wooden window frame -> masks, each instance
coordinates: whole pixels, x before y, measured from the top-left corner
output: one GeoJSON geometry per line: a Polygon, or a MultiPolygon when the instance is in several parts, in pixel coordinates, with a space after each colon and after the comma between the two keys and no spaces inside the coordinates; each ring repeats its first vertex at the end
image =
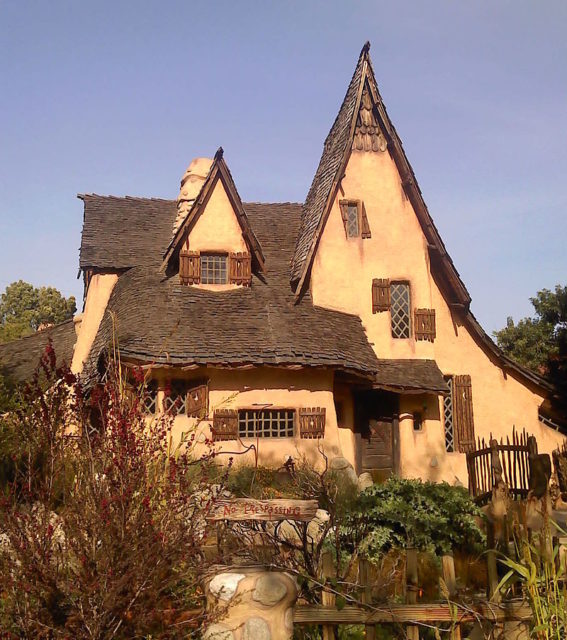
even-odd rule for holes
{"type": "Polygon", "coordinates": [[[298,422],[297,417],[297,409],[289,407],[280,406],[272,406],[264,408],[250,406],[248,407],[240,407],[236,410],[238,417],[238,438],[243,440],[260,438],[265,439],[279,440],[287,438],[295,438],[297,431],[298,422]],[[257,414],[268,413],[284,412],[292,414],[292,434],[287,433],[283,435],[264,435],[264,429],[263,425],[260,433],[257,432],[253,435],[243,434],[241,430],[241,414],[245,412],[252,412],[257,414]]]}
{"type": "Polygon", "coordinates": [[[211,286],[217,286],[229,284],[230,280],[229,276],[230,264],[229,253],[224,251],[199,251],[200,277],[200,284],[211,286]],[[203,276],[204,272],[203,265],[203,259],[208,259],[211,258],[225,258],[225,266],[224,270],[225,274],[225,280],[222,282],[215,282],[205,281],[203,276]]]}
{"type": "Polygon", "coordinates": [[[396,340],[407,340],[412,338],[413,329],[412,316],[412,298],[411,283],[407,280],[399,279],[401,280],[390,280],[390,333],[392,338],[396,340]],[[394,302],[393,303],[392,287],[396,285],[403,285],[407,286],[408,294],[408,303],[407,316],[408,332],[408,336],[398,336],[394,335],[394,328],[393,315],[392,317],[394,302]]]}

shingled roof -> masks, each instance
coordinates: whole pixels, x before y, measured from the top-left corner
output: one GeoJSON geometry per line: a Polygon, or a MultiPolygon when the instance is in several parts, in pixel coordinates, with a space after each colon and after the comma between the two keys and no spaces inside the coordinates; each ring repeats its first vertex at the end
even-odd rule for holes
{"type": "Polygon", "coordinates": [[[296,298],[299,299],[305,290],[316,248],[351,153],[363,90],[367,91],[371,99],[373,113],[386,140],[388,150],[397,166],[406,193],[415,211],[429,245],[433,275],[442,289],[447,293],[451,301],[465,306],[469,305],[471,298],[454,265],[432,220],[420,190],[414,173],[404,151],[402,143],[388,115],[376,82],[369,53],[370,43],[367,42],[362,49],[355,70],[336,119],[325,141],[320,161],[303,208],[301,226],[292,259],[290,278],[296,289],[296,298]]]}
{"type": "Polygon", "coordinates": [[[84,220],[80,251],[80,269],[94,268],[113,270],[120,270],[142,265],[159,265],[171,238],[171,234],[177,211],[177,206],[174,200],[147,198],[104,196],[93,194],[82,194],[78,196],[84,203],[84,220]]]}
{"type": "Polygon", "coordinates": [[[23,338],[0,345],[0,370],[16,382],[21,382],[31,378],[50,339],[55,351],[58,367],[64,363],[70,367],[76,338],[73,320],[69,320],[23,338]]]}
{"type": "MultiPolygon", "coordinates": [[[[307,296],[300,305],[295,305],[289,282],[289,257],[292,253],[301,213],[301,205],[288,203],[278,204],[247,203],[244,207],[266,256],[266,271],[261,280],[254,276],[252,286],[225,292],[215,292],[180,285],[178,276],[167,278],[159,273],[150,259],[121,275],[109,301],[108,308],[93,347],[87,368],[93,369],[101,352],[108,346],[112,337],[112,312],[117,324],[121,356],[128,359],[165,364],[191,365],[282,365],[325,366],[357,372],[371,379],[379,364],[357,316],[315,307],[307,296]]],[[[137,208],[137,201],[130,198],[125,206],[130,206],[133,223],[137,208]]],[[[161,202],[165,217],[170,213],[169,203],[161,202]]],[[[170,233],[168,228],[167,235],[156,243],[160,248],[170,233]]]]}

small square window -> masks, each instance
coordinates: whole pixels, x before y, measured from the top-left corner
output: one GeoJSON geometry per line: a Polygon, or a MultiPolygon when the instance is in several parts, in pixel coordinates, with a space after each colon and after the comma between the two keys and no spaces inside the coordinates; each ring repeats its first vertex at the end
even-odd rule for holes
{"type": "Polygon", "coordinates": [[[201,276],[201,284],[225,284],[228,282],[227,275],[227,255],[217,254],[201,254],[200,258],[201,276]]]}
{"type": "Polygon", "coordinates": [[[414,412],[413,415],[413,430],[417,432],[419,432],[423,430],[423,420],[422,413],[420,412],[414,412]]]}

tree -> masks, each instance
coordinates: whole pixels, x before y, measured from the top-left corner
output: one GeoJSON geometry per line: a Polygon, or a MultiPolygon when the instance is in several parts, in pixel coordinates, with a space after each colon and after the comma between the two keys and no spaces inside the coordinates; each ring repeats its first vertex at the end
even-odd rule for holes
{"type": "Polygon", "coordinates": [[[56,289],[52,287],[36,287],[26,282],[20,280],[9,285],[1,296],[0,303],[0,342],[5,342],[25,336],[37,331],[41,325],[58,323],[71,318],[76,310],[76,302],[73,296],[66,298],[56,289]]]}
{"type": "Polygon", "coordinates": [[[544,289],[538,292],[536,296],[530,299],[535,311],[535,316],[521,319],[516,325],[510,316],[504,329],[493,332],[498,344],[503,352],[521,364],[540,374],[550,377],[553,369],[558,367],[552,364],[560,356],[561,344],[567,342],[567,287],[557,285],[554,291],[544,289]]]}

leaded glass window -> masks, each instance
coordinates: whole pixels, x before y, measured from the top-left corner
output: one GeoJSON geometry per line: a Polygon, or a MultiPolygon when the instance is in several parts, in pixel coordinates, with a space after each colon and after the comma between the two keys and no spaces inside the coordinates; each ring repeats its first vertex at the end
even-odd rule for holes
{"type": "Polygon", "coordinates": [[[201,264],[201,284],[225,284],[228,282],[227,277],[227,255],[211,254],[201,254],[200,258],[201,264]]]}
{"type": "Polygon", "coordinates": [[[239,435],[241,438],[252,437],[294,437],[295,414],[295,410],[241,410],[238,412],[239,430],[239,435]]]}
{"type": "Polygon", "coordinates": [[[143,409],[145,413],[152,414],[156,414],[158,411],[157,401],[158,385],[156,380],[150,380],[145,386],[143,390],[142,403],[143,409]]]}
{"type": "Polygon", "coordinates": [[[358,207],[357,203],[349,203],[347,206],[347,213],[346,228],[348,237],[357,237],[360,235],[359,228],[359,216],[358,207]]]}
{"type": "Polygon", "coordinates": [[[391,299],[391,329],[392,337],[397,338],[410,338],[410,288],[408,283],[397,283],[391,283],[390,289],[391,299]]]}
{"type": "Polygon", "coordinates": [[[453,378],[449,376],[445,378],[449,388],[449,392],[443,399],[443,418],[444,426],[445,448],[447,452],[455,452],[455,432],[454,423],[453,400],[453,378]]]}
{"type": "Polygon", "coordinates": [[[164,401],[164,407],[166,411],[172,411],[174,415],[186,415],[186,404],[188,388],[188,384],[187,381],[181,380],[172,380],[166,389],[164,401]]]}

